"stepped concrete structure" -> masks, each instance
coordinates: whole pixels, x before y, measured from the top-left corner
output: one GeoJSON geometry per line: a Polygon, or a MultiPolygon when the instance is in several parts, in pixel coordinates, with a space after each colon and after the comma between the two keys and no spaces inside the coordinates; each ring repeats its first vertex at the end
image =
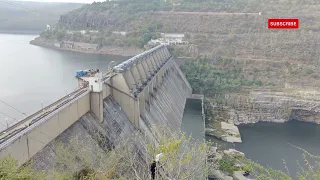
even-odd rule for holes
{"type": "Polygon", "coordinates": [[[129,136],[135,131],[143,131],[151,137],[152,135],[151,125],[159,124],[168,126],[173,129],[180,129],[186,99],[192,96],[192,90],[185,77],[173,59],[166,46],[160,45],[134,57],[114,67],[108,72],[104,74],[99,72],[89,77],[84,77],[78,78],[79,84],[79,88],[75,91],[21,121],[5,130],[0,133],[0,158],[10,154],[13,158],[17,159],[20,165],[31,159],[35,162],[38,169],[46,169],[54,166],[56,153],[55,146],[58,141],[70,144],[72,137],[77,137],[80,143],[96,153],[91,153],[92,156],[116,146],[119,141],[129,136]]]}

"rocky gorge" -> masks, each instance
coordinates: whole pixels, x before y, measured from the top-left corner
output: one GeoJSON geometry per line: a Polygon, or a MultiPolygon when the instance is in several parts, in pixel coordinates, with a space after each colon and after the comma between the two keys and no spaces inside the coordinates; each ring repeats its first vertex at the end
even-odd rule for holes
{"type": "Polygon", "coordinates": [[[231,133],[225,129],[223,124],[227,123],[233,125],[247,124],[254,123],[261,121],[267,122],[282,123],[292,120],[296,120],[311,123],[320,124],[320,92],[314,89],[290,88],[274,90],[253,90],[239,93],[221,94],[215,94],[213,98],[209,99],[206,105],[208,116],[207,121],[206,134],[214,136],[228,142],[238,142],[230,139],[239,138],[241,139],[240,133],[231,133]]]}

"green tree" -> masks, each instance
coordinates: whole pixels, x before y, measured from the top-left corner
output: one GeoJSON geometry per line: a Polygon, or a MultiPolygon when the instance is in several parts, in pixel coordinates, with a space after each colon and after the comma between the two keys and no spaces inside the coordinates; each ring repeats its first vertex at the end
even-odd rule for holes
{"type": "Polygon", "coordinates": [[[30,165],[25,165],[19,168],[18,167],[18,161],[14,159],[10,156],[8,156],[1,159],[0,160],[0,179],[9,180],[16,180],[20,179],[27,180],[41,180],[45,179],[45,177],[44,173],[39,173],[34,171],[30,165]]]}
{"type": "Polygon", "coordinates": [[[64,31],[57,31],[56,35],[55,33],[57,40],[62,41],[66,36],[66,32],[64,31]]]}

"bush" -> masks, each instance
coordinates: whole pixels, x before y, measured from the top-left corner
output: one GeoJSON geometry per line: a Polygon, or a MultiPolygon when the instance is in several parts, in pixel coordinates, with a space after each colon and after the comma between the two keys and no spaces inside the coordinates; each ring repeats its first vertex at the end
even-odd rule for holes
{"type": "Polygon", "coordinates": [[[243,74],[241,65],[232,59],[218,57],[210,59],[204,56],[194,59],[189,60],[183,65],[182,70],[185,74],[189,82],[193,89],[194,93],[198,93],[208,95],[221,92],[225,93],[238,91],[242,89],[243,86],[261,86],[264,84],[260,81],[254,81],[245,79],[243,74]]]}
{"type": "Polygon", "coordinates": [[[206,159],[210,154],[210,148],[211,144],[199,140],[195,140],[190,137],[186,137],[184,133],[176,132],[170,128],[164,126],[158,127],[149,127],[153,137],[159,141],[152,141],[149,136],[144,136],[142,132],[135,132],[129,137],[117,143],[116,147],[108,152],[104,152],[103,156],[96,159],[90,158],[91,152],[82,150],[83,145],[76,138],[70,142],[67,146],[62,143],[55,144],[56,162],[53,171],[48,173],[50,176],[45,177],[43,173],[37,173],[26,167],[16,168],[18,162],[8,157],[0,160],[0,179],[6,179],[10,180],[21,179],[31,180],[56,179],[60,180],[79,179],[93,179],[97,180],[118,179],[124,180],[129,179],[150,179],[150,164],[154,161],[156,154],[163,153],[163,156],[158,163],[162,168],[157,169],[157,172],[167,179],[202,179],[207,176],[207,172],[210,165],[206,164],[206,159]],[[84,165],[78,167],[79,162],[84,165]]]}
{"type": "Polygon", "coordinates": [[[305,71],[307,75],[313,74],[315,72],[313,70],[308,68],[309,69],[305,69],[307,70],[305,71]]]}
{"type": "Polygon", "coordinates": [[[66,32],[64,31],[59,31],[55,34],[58,41],[62,41],[66,36],[66,32]]]}
{"type": "Polygon", "coordinates": [[[0,159],[0,179],[9,180],[16,180],[20,179],[29,180],[41,180],[45,179],[45,177],[44,173],[38,173],[32,170],[31,166],[30,165],[26,165],[19,168],[17,168],[18,166],[18,161],[14,159],[10,156],[7,156],[7,157],[0,159]]]}
{"type": "Polygon", "coordinates": [[[235,167],[234,160],[231,158],[227,156],[223,156],[223,157],[219,162],[219,169],[222,171],[226,172],[230,175],[232,175],[234,171],[236,171],[240,170],[240,167],[235,167]]]}

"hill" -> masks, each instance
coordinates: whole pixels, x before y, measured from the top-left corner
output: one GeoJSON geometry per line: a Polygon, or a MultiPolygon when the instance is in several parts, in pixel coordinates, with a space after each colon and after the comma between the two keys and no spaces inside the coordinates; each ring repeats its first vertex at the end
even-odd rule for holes
{"type": "MultiPolygon", "coordinates": [[[[184,0],[176,1],[140,0],[136,1],[130,0],[124,0],[120,1],[109,1],[87,5],[75,10],[61,16],[58,23],[59,31],[68,30],[99,30],[99,34],[91,35],[90,39],[80,35],[76,37],[65,35],[65,39],[105,45],[114,45],[129,46],[133,45],[143,47],[144,44],[152,38],[158,37],[160,32],[183,33],[187,34],[186,37],[190,44],[195,45],[197,54],[204,54],[212,56],[221,56],[262,59],[278,59],[312,61],[318,61],[319,54],[317,50],[319,38],[317,34],[319,30],[319,22],[315,20],[319,18],[320,2],[316,1],[303,1],[299,0],[287,1],[274,1],[268,2],[260,0],[213,0],[209,1],[201,0],[184,0]],[[300,30],[282,30],[274,31],[267,29],[267,19],[271,17],[296,17],[300,19],[300,30]],[[129,35],[125,38],[117,36],[111,34],[110,31],[126,31],[129,35]]],[[[184,56],[190,56],[185,50],[184,56]]]]}
{"type": "Polygon", "coordinates": [[[274,84],[282,87],[286,85],[309,86],[318,87],[319,83],[318,65],[320,61],[319,40],[320,23],[316,20],[320,18],[320,2],[312,0],[276,0],[272,1],[254,0],[182,0],[178,1],[138,0],[124,0],[120,1],[109,1],[89,4],[65,14],[60,17],[57,27],[53,32],[42,32],[41,37],[47,40],[59,41],[64,40],[97,44],[101,47],[115,46],[123,48],[133,47],[142,48],[151,39],[159,38],[160,33],[185,33],[185,40],[189,42],[189,45],[174,46],[173,51],[175,56],[184,57],[196,57],[203,54],[209,57],[225,57],[234,59],[243,65],[242,69],[247,70],[246,75],[251,80],[259,80],[267,84],[274,84]],[[267,28],[267,20],[272,17],[293,18],[299,18],[301,27],[297,30],[271,30],[267,28]],[[124,30],[127,34],[123,36],[111,32],[124,30]],[[79,33],[79,30],[86,30],[86,33],[79,33]]]}
{"type": "Polygon", "coordinates": [[[60,14],[66,13],[74,9],[81,7],[84,4],[76,3],[51,3],[35,2],[13,1],[0,1],[0,32],[40,32],[45,29],[47,24],[55,24],[59,20],[60,14]]]}

